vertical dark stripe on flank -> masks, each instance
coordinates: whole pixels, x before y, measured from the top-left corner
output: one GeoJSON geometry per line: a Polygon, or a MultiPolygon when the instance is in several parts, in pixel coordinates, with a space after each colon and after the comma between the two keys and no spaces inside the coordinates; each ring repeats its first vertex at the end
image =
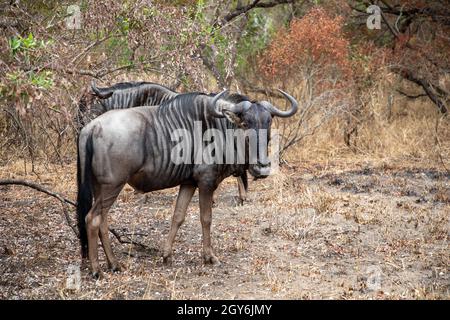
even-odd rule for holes
{"type": "Polygon", "coordinates": [[[124,109],[123,105],[124,101],[124,96],[123,92],[118,92],[118,94],[116,104],[114,107],[114,109],[124,109]]]}
{"type": "Polygon", "coordinates": [[[133,103],[132,99],[133,97],[133,91],[128,90],[126,91],[125,92],[125,105],[121,108],[130,108],[136,106],[133,103]]]}
{"type": "MultiPolygon", "coordinates": [[[[170,136],[171,133],[175,130],[179,129],[180,127],[178,123],[178,119],[176,110],[180,107],[175,104],[171,106],[170,111],[165,113],[165,116],[167,123],[168,134],[167,139],[168,142],[171,141],[170,136]]],[[[175,165],[169,155],[169,159],[167,159],[168,163],[167,164],[167,168],[169,172],[170,177],[174,179],[174,175],[175,165]]]]}
{"type": "MultiPolygon", "coordinates": [[[[179,108],[174,109],[172,113],[175,120],[177,124],[177,128],[181,129],[185,129],[191,132],[191,139],[192,137],[192,131],[187,124],[185,120],[189,117],[182,114],[182,106],[177,107],[179,108]]],[[[174,171],[173,173],[174,179],[179,180],[181,175],[182,174],[184,170],[183,169],[186,164],[183,163],[182,165],[175,166],[177,165],[173,164],[174,168],[173,167],[174,171]]],[[[183,157],[185,156],[184,154],[183,157]]]]}

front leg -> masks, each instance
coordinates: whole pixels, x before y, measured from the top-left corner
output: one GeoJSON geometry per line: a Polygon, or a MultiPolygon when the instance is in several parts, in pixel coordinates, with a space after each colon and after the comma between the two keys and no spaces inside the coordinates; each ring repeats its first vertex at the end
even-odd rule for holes
{"type": "Polygon", "coordinates": [[[187,209],[195,191],[196,187],[192,185],[181,185],[180,188],[176,204],[174,213],[172,219],[171,227],[169,233],[163,252],[163,262],[166,264],[170,264],[171,260],[173,244],[178,230],[184,221],[187,209]]]}
{"type": "MultiPolygon", "coordinates": [[[[245,183],[242,176],[238,176],[240,177],[237,177],[238,189],[238,205],[240,205],[242,206],[247,199],[247,195],[246,180],[245,183]]],[[[245,179],[247,179],[246,176],[245,179]]]]}
{"type": "Polygon", "coordinates": [[[203,188],[199,187],[199,195],[200,213],[200,217],[202,226],[203,246],[203,258],[205,264],[221,264],[215,255],[214,255],[211,243],[211,232],[212,210],[212,202],[214,189],[210,188],[203,188]]]}

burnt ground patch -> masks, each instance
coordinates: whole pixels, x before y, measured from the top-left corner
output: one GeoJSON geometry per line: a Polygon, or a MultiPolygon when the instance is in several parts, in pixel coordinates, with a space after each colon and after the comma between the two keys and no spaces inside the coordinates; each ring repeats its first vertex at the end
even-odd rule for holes
{"type": "Polygon", "coordinates": [[[415,198],[414,201],[421,202],[427,201],[436,202],[450,203],[450,174],[446,172],[430,169],[419,169],[387,170],[383,168],[365,168],[362,169],[346,171],[338,174],[334,173],[327,173],[317,178],[326,182],[330,186],[335,187],[344,192],[356,193],[370,193],[375,192],[390,196],[402,196],[415,198]]]}

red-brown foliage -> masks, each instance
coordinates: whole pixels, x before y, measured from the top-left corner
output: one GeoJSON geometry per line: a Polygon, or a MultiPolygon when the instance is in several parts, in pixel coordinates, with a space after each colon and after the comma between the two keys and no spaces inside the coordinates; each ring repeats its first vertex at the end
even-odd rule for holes
{"type": "MultiPolygon", "coordinates": [[[[300,19],[294,19],[291,23],[289,29],[282,29],[277,33],[269,47],[261,59],[261,68],[264,74],[268,79],[283,78],[288,78],[295,74],[299,74],[299,70],[303,68],[317,67],[320,78],[325,79],[332,75],[335,79],[338,72],[338,83],[349,79],[352,72],[349,53],[349,42],[345,37],[342,29],[343,25],[343,20],[341,16],[333,17],[321,8],[315,7],[308,12],[305,16],[300,19]]],[[[336,84],[336,78],[333,82],[336,84]]]]}

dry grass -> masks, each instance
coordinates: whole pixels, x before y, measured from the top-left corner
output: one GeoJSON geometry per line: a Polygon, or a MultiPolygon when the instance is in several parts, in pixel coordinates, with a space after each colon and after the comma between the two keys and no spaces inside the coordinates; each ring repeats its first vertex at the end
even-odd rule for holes
{"type": "Polygon", "coordinates": [[[382,163],[408,160],[428,161],[434,165],[438,165],[443,168],[450,169],[450,117],[442,117],[437,111],[436,107],[426,98],[411,100],[398,94],[387,95],[392,91],[384,82],[379,84],[373,93],[367,98],[367,102],[358,122],[358,131],[352,138],[352,148],[347,147],[344,142],[343,135],[346,127],[345,122],[338,117],[333,119],[322,127],[312,136],[308,136],[287,155],[288,160],[293,161],[300,159],[308,160],[313,158],[325,162],[343,158],[348,159],[361,159],[365,158],[376,159],[382,163]]]}
{"type": "MultiPolygon", "coordinates": [[[[282,169],[280,173],[265,180],[250,183],[250,200],[241,207],[234,207],[235,186],[233,178],[226,181],[219,191],[218,205],[214,210],[213,237],[216,250],[223,263],[218,269],[201,265],[201,236],[196,196],[190,209],[176,241],[173,267],[162,266],[160,255],[114,241],[114,251],[127,269],[121,274],[106,274],[105,279],[96,283],[88,277],[87,270],[83,267],[81,291],[68,290],[65,286],[67,266],[78,263],[78,242],[61,216],[59,204],[41,195],[19,187],[1,188],[1,207],[7,211],[0,221],[0,230],[3,235],[0,244],[0,263],[2,271],[0,294],[4,297],[79,299],[94,298],[102,299],[259,298],[365,298],[388,299],[410,298],[445,299],[449,297],[448,276],[448,221],[449,203],[436,199],[441,189],[450,190],[448,176],[425,163],[393,164],[378,167],[372,163],[370,172],[366,158],[362,161],[328,163],[306,162],[295,164],[304,168],[282,169]],[[381,289],[373,291],[367,284],[367,270],[374,266],[381,268],[381,289]]],[[[172,189],[143,196],[125,190],[110,213],[113,226],[151,247],[160,248],[167,234],[176,190],[172,189]]],[[[42,166],[38,166],[41,179],[67,195],[74,195],[74,167],[54,167],[50,173],[42,166]]],[[[34,180],[34,175],[24,175],[20,165],[1,170],[2,176],[9,176],[14,169],[19,172],[15,176],[34,180]]]]}

